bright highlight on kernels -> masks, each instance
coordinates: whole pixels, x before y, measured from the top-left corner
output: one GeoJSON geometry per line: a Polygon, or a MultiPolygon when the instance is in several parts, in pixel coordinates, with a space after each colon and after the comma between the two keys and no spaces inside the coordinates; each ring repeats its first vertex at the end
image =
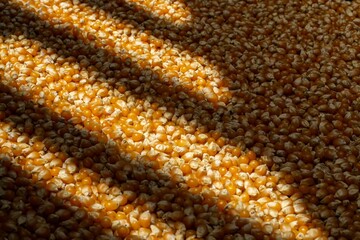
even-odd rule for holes
{"type": "Polygon", "coordinates": [[[303,239],[360,239],[359,178],[360,97],[358,51],[358,3],[345,1],[269,1],[265,2],[226,0],[135,1],[57,0],[0,1],[0,239],[47,239],[56,240],[79,239],[189,239],[303,239]]]}

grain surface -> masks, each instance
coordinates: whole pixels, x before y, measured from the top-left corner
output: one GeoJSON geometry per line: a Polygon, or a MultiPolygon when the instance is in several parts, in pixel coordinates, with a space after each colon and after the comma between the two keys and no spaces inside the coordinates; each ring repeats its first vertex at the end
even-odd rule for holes
{"type": "Polygon", "coordinates": [[[307,239],[360,239],[360,85],[360,4],[356,1],[302,1],[288,0],[260,1],[220,0],[0,0],[0,239],[49,239],[53,240],[78,239],[189,239],[307,239]]]}

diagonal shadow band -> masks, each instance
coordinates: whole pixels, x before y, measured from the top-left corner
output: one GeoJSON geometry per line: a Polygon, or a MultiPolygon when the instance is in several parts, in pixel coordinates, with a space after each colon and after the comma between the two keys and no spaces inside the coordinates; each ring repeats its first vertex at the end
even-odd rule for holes
{"type": "MultiPolygon", "coordinates": [[[[124,49],[120,54],[110,49],[105,49],[86,43],[91,39],[95,38],[84,33],[76,27],[71,25],[54,27],[49,21],[42,20],[34,15],[34,13],[24,10],[25,15],[32,15],[34,22],[38,22],[42,25],[46,26],[44,31],[40,31],[31,26],[28,22],[23,22],[22,25],[15,22],[16,27],[10,22],[12,17],[17,17],[17,11],[14,11],[14,16],[8,15],[8,19],[3,19],[2,35],[10,35],[15,33],[24,35],[27,38],[39,41],[42,49],[51,49],[63,58],[67,58],[78,63],[84,58],[90,61],[90,67],[84,68],[90,72],[94,71],[99,73],[102,82],[105,78],[111,88],[116,88],[122,85],[126,85],[126,89],[138,97],[145,99],[148,97],[154,101],[158,101],[158,105],[167,107],[171,111],[175,111],[182,108],[198,106],[201,108],[193,114],[201,115],[192,117],[200,120],[204,120],[216,114],[220,119],[231,106],[218,106],[217,103],[210,100],[201,92],[195,92],[181,84],[174,84],[165,80],[165,74],[158,70],[149,69],[145,69],[136,62],[132,61],[129,54],[124,49]],[[102,66],[96,65],[98,58],[103,55],[110,57],[111,61],[107,65],[114,64],[110,70],[108,66],[102,66]],[[147,71],[151,72],[151,79],[146,78],[147,71]],[[124,71],[124,68],[133,70],[129,72],[124,71]],[[151,90],[150,93],[145,91],[144,88],[151,90]],[[137,88],[143,84],[143,88],[137,88]],[[201,116],[202,112],[207,116],[201,116]],[[131,81],[129,80],[138,80],[138,82],[131,81]],[[55,38],[49,35],[54,34],[55,38]]],[[[231,139],[240,135],[237,131],[237,125],[222,134],[231,139]]],[[[239,92],[239,98],[244,98],[247,104],[250,100],[250,94],[239,92]]],[[[205,127],[209,130],[214,130],[216,126],[215,122],[207,123],[205,127]]],[[[181,117],[183,110],[176,113],[177,117],[181,117]]],[[[236,108],[230,111],[242,111],[236,108]]],[[[26,20],[19,17],[20,22],[26,20]]],[[[228,122],[223,119],[225,124],[228,122]]]]}
{"type": "MultiPolygon", "coordinates": [[[[31,13],[11,4],[6,4],[5,9],[1,9],[1,21],[7,25],[1,27],[1,32],[5,39],[8,34],[22,34],[28,38],[40,41],[44,49],[51,48],[59,53],[64,53],[63,57],[74,57],[84,53],[90,58],[100,52],[107,52],[104,50],[89,46],[74,50],[70,48],[76,46],[76,37],[64,29],[54,29],[48,24],[31,13]],[[23,26],[16,26],[17,21],[13,25],[11,19],[23,15],[32,15],[32,21],[39,23],[44,26],[48,26],[45,31],[40,32],[31,27],[31,21],[23,22],[23,26]],[[47,38],[49,33],[53,34],[63,41],[69,43],[68,49],[59,48],[54,39],[47,38]]],[[[172,209],[162,209],[157,205],[162,199],[164,193],[168,192],[174,194],[174,203],[179,204],[183,199],[190,198],[189,206],[200,206],[203,202],[203,196],[191,193],[186,189],[179,188],[176,183],[169,176],[152,174],[155,179],[148,179],[137,172],[140,168],[144,172],[155,172],[145,163],[132,164],[120,158],[116,163],[120,168],[106,172],[111,176],[111,185],[116,186],[123,191],[134,188],[141,193],[148,194],[156,207],[155,211],[172,211],[172,209]],[[137,189],[140,181],[149,181],[153,187],[137,189]],[[126,172],[120,167],[128,163],[126,172]],[[117,172],[123,170],[125,175],[120,176],[117,172]],[[116,175],[121,180],[116,179],[116,175]]],[[[80,131],[76,131],[76,126],[48,108],[42,107],[31,101],[31,93],[16,93],[16,87],[1,85],[1,101],[5,104],[11,103],[16,106],[24,104],[28,107],[24,110],[30,114],[28,119],[34,126],[49,123],[56,128],[62,126],[56,131],[52,131],[52,137],[47,137],[36,131],[24,132],[21,126],[24,120],[15,120],[11,117],[19,114],[15,109],[5,108],[3,119],[8,129],[10,128],[17,136],[25,134],[30,138],[35,138],[42,140],[48,144],[44,150],[48,152],[59,147],[54,141],[57,137],[64,138],[64,134],[71,132],[79,135],[80,131]],[[24,94],[29,98],[20,97],[24,94]]],[[[11,166],[7,157],[3,156],[2,163],[8,172],[16,168],[17,174],[24,176],[24,185],[17,186],[11,185],[8,190],[20,190],[16,187],[26,187],[26,194],[22,196],[11,196],[5,201],[20,200],[25,200],[24,197],[33,198],[33,206],[27,206],[21,211],[34,210],[44,202],[65,209],[72,209],[69,205],[70,195],[62,199],[55,194],[42,190],[46,188],[43,181],[36,182],[37,177],[31,176],[32,166],[26,166],[29,172],[20,171],[17,165],[11,166]],[[36,196],[36,192],[41,192],[41,196],[36,196]]],[[[101,224],[97,223],[93,225],[93,221],[98,223],[101,219],[91,219],[84,223],[80,218],[72,227],[68,220],[76,213],[71,212],[63,219],[55,219],[52,207],[40,214],[47,220],[58,222],[61,226],[57,234],[61,235],[60,231],[71,232],[77,224],[89,230],[96,240],[101,231],[101,224]]],[[[215,207],[211,215],[220,221],[225,221],[224,228],[220,227],[218,235],[234,234],[234,229],[226,224],[234,221],[241,227],[245,224],[247,228],[240,228],[239,233],[252,233],[258,235],[258,239],[262,239],[261,230],[256,228],[256,221],[249,225],[251,221],[247,219],[241,219],[229,213],[217,212],[215,207]]],[[[95,173],[94,181],[102,176],[104,164],[110,167],[109,163],[102,163],[99,159],[108,159],[117,155],[121,156],[121,150],[110,150],[106,148],[97,152],[91,167],[87,169],[88,163],[84,163],[84,158],[77,156],[75,163],[78,169],[86,169],[95,173]]],[[[38,225],[29,224],[24,228],[20,228],[24,235],[30,234],[37,229],[38,225]]],[[[176,93],[165,85],[160,83],[156,83],[160,88],[162,93],[176,93]]],[[[61,153],[64,162],[70,157],[76,157],[69,151],[61,153]]],[[[88,232],[72,233],[73,235],[81,238],[90,236],[88,232]]],[[[2,153],[13,154],[12,150],[2,145],[2,153]]],[[[99,140],[92,138],[91,147],[99,145],[99,140]]],[[[9,224],[5,223],[5,229],[10,232],[15,231],[9,224]]],[[[81,129],[83,135],[92,135],[87,130],[81,129]]],[[[140,71],[135,63],[130,63],[131,67],[140,71]]],[[[188,229],[195,229],[195,223],[191,223],[188,229]]],[[[6,217],[6,210],[1,212],[2,218],[6,217]]],[[[142,203],[131,202],[136,207],[142,203]]],[[[56,231],[53,226],[49,226],[50,231],[56,231]]],[[[115,63],[125,65],[120,60],[115,63]]],[[[133,78],[140,77],[135,74],[133,78]]],[[[182,100],[177,100],[180,105],[182,100]]]]}
{"type": "MultiPolygon", "coordinates": [[[[169,18],[165,18],[151,11],[151,7],[149,3],[138,3],[129,1],[105,0],[101,1],[87,0],[80,0],[75,2],[88,5],[89,7],[103,10],[107,13],[114,19],[130,23],[136,28],[148,31],[154,36],[165,41],[170,41],[170,43],[181,51],[186,50],[194,57],[200,56],[206,59],[213,64],[219,67],[220,70],[233,81],[246,82],[247,80],[245,76],[240,77],[234,74],[234,68],[239,68],[242,66],[237,65],[235,59],[240,59],[243,52],[248,49],[244,46],[244,41],[250,36],[253,28],[253,24],[250,18],[244,25],[241,21],[244,17],[241,9],[248,4],[244,1],[220,1],[216,2],[189,0],[174,1],[170,5],[174,4],[178,7],[174,12],[179,11],[183,16],[181,24],[169,18]],[[234,29],[234,34],[227,36],[232,40],[240,41],[241,46],[232,44],[216,36],[220,33],[224,33],[223,29],[234,29]],[[206,30],[206,36],[201,32],[206,30]],[[234,59],[230,62],[225,60],[234,59]],[[218,47],[221,43],[222,47],[218,47]]],[[[167,12],[173,9],[165,9],[167,8],[158,11],[167,12]]]]}
{"type": "MultiPolygon", "coordinates": [[[[86,172],[94,183],[105,182],[111,188],[118,188],[121,192],[133,191],[144,198],[129,199],[126,205],[122,206],[118,209],[126,212],[125,208],[131,204],[134,209],[150,210],[154,217],[153,223],[160,227],[162,221],[170,225],[180,220],[170,215],[179,210],[184,214],[185,208],[194,207],[197,220],[192,221],[184,220],[188,230],[196,230],[205,222],[216,229],[212,236],[216,238],[231,239],[238,234],[253,234],[258,239],[263,239],[260,228],[259,223],[249,218],[242,218],[232,214],[231,210],[222,212],[215,207],[216,199],[206,199],[203,195],[190,193],[186,188],[181,187],[169,176],[158,172],[146,162],[135,162],[123,157],[122,150],[104,145],[102,141],[93,136],[88,147],[91,151],[91,160],[87,158],[86,152],[81,156],[68,151],[60,150],[55,139],[64,139],[66,134],[71,133],[77,140],[71,143],[62,144],[61,149],[69,149],[74,146],[79,147],[81,140],[88,140],[92,133],[79,125],[74,125],[46,107],[42,107],[18,93],[16,89],[0,84],[0,104],[5,104],[10,107],[2,111],[1,129],[8,133],[10,142],[24,136],[30,141],[41,141],[46,143],[42,150],[45,155],[56,157],[50,161],[62,160],[64,168],[70,161],[75,165],[77,170],[73,173],[76,186],[81,184],[77,178],[77,174],[86,172]],[[46,134],[38,129],[46,125],[52,126],[51,134],[46,134]],[[212,202],[213,206],[205,213],[202,204],[212,202]],[[24,122],[30,123],[34,128],[23,128],[24,122]],[[170,205],[162,206],[164,201],[168,201],[170,205]],[[22,110],[16,107],[26,105],[22,110]],[[172,195],[171,199],[167,198],[172,195]]],[[[3,142],[1,146],[0,162],[2,189],[5,193],[1,195],[0,227],[3,231],[0,237],[8,237],[17,232],[25,239],[31,239],[35,236],[39,239],[48,239],[53,232],[57,239],[66,239],[70,237],[74,239],[106,239],[110,226],[106,226],[102,219],[107,214],[103,211],[91,211],[88,199],[82,200],[67,192],[66,188],[52,189],[48,181],[44,180],[39,166],[33,165],[31,160],[21,157],[28,150],[17,142],[9,145],[3,142]],[[19,220],[21,225],[17,226],[15,215],[8,217],[10,210],[14,210],[19,214],[28,218],[19,220]]],[[[143,239],[134,237],[130,239],[143,239]]]]}
{"type": "MultiPolygon", "coordinates": [[[[43,22],[42,25],[47,26],[48,32],[39,32],[34,29],[36,34],[25,36],[41,42],[44,48],[50,48],[59,53],[62,53],[64,57],[76,57],[80,55],[85,55],[89,59],[101,52],[105,52],[106,55],[114,55],[114,53],[96,47],[85,45],[81,48],[76,48],[77,41],[82,38],[82,33],[77,29],[72,29],[70,32],[65,29],[54,29],[44,21],[39,19],[35,16],[33,16],[34,21],[43,22]],[[68,42],[75,48],[71,49],[65,49],[57,45],[55,39],[48,39],[47,36],[50,33],[54,34],[64,42],[68,42]]],[[[174,88],[159,81],[155,81],[150,84],[157,90],[150,96],[159,101],[160,106],[165,106],[170,109],[173,108],[175,112],[183,105],[183,99],[179,98],[178,91],[188,92],[186,88],[174,88]],[[160,95],[163,100],[156,97],[160,95]],[[167,105],[170,102],[175,105],[167,105]]],[[[117,61],[113,61],[122,66],[130,65],[132,69],[137,69],[130,73],[125,73],[124,77],[130,77],[134,79],[140,79],[142,70],[136,63],[132,62],[132,63],[127,60],[120,57],[117,61]],[[123,63],[124,59],[127,63],[123,63]]],[[[191,104],[200,105],[202,110],[208,115],[212,115],[217,114],[221,115],[223,111],[228,111],[225,109],[216,110],[213,106],[200,102],[194,100],[191,104]]],[[[5,35],[11,33],[16,34],[20,34],[28,31],[33,28],[24,22],[24,26],[17,28],[7,27],[1,32],[5,35]]],[[[126,81],[120,83],[126,85],[129,91],[136,92],[137,86],[135,87],[126,81]]],[[[204,124],[207,130],[211,129],[215,129],[217,122],[210,124],[204,124]]],[[[234,131],[234,136],[240,135],[243,133],[234,131]]],[[[13,6],[16,13],[19,12],[19,8],[13,6]]],[[[10,24],[10,19],[4,19],[4,22],[10,24]]],[[[99,72],[104,74],[106,75],[104,71],[100,70],[99,72]]],[[[232,143],[237,144],[237,139],[232,143]]],[[[224,135],[224,137],[230,137],[232,136],[224,135]]],[[[123,73],[120,72],[120,78],[123,73]]],[[[193,99],[198,98],[195,95],[193,99]]],[[[25,13],[26,15],[31,13],[25,13]]],[[[116,87],[116,83],[113,83],[116,87]]],[[[150,94],[147,91],[146,94],[150,94]]]]}
{"type": "MultiPolygon", "coordinates": [[[[193,116],[201,126],[213,131],[216,127],[225,138],[234,139],[234,145],[240,144],[262,156],[274,157],[282,163],[289,159],[293,162],[300,161],[304,151],[308,156],[311,151],[315,152],[313,159],[324,161],[333,159],[337,153],[327,140],[319,129],[318,123],[314,122],[311,127],[302,125],[301,119],[320,113],[314,106],[304,103],[301,99],[305,97],[311,102],[321,104],[327,101],[319,101],[320,94],[311,97],[307,95],[309,82],[304,85],[296,83],[301,78],[308,78],[324,92],[329,87],[320,82],[321,77],[328,78],[326,73],[313,74],[318,70],[317,61],[322,58],[326,58],[326,55],[299,63],[293,67],[284,63],[293,61],[286,58],[301,55],[299,49],[293,49],[287,54],[272,54],[271,46],[284,45],[284,41],[290,40],[283,36],[281,41],[268,42],[277,36],[269,37],[265,42],[267,47],[263,49],[259,41],[252,38],[248,41],[253,27],[237,26],[242,14],[250,15],[260,11],[264,6],[237,14],[235,22],[231,21],[226,23],[226,27],[234,30],[234,34],[229,39],[236,40],[239,44],[228,44],[230,48],[224,47],[219,54],[211,53],[198,54],[195,49],[203,47],[198,40],[192,40],[197,30],[195,25],[205,25],[204,21],[209,24],[217,21],[213,13],[208,13],[201,8],[206,6],[207,2],[187,1],[183,2],[197,19],[207,19],[202,22],[192,22],[187,25],[188,29],[184,29],[143,9],[136,4],[130,4],[125,1],[109,1],[97,2],[83,0],[74,3],[102,10],[93,12],[106,12],[102,17],[108,17],[131,24],[133,28],[151,32],[152,35],[169,42],[181,50],[186,49],[193,57],[202,56],[210,59],[214,66],[221,64],[226,66],[220,68],[225,78],[230,79],[231,84],[226,81],[222,84],[229,85],[230,102],[217,108],[218,102],[210,100],[206,95],[199,91],[195,92],[186,84],[181,86],[167,82],[165,77],[159,77],[167,88],[175,88],[175,92],[185,92],[190,98],[190,106],[196,106],[201,105],[201,109],[196,109],[193,116]],[[261,54],[256,54],[255,59],[277,55],[273,60],[275,65],[271,66],[263,62],[259,64],[248,59],[246,61],[239,56],[251,49],[244,50],[243,44],[253,44],[252,52],[261,54]],[[235,63],[231,68],[235,71],[225,70],[233,64],[226,60],[228,53],[240,55],[230,57],[235,61],[244,63],[234,69],[235,63]],[[313,141],[306,135],[320,134],[320,143],[313,141]],[[293,116],[294,108],[299,109],[299,116],[293,116]],[[302,135],[300,141],[294,141],[293,136],[302,135]],[[286,151],[282,145],[286,142],[291,142],[286,151]],[[170,36],[162,36],[157,33],[168,32],[170,36]],[[253,69],[255,65],[262,69],[258,71],[253,69]],[[156,31],[160,29],[167,29],[167,31],[156,31]],[[194,49],[189,49],[191,45],[195,45],[194,49]],[[211,121],[211,119],[220,119],[220,121],[211,121]],[[218,60],[214,55],[221,56],[218,60]],[[285,119],[277,117],[284,115],[285,119]],[[190,30],[187,36],[186,30],[190,30]],[[176,39],[171,38],[176,35],[176,39]],[[212,103],[210,105],[205,100],[212,103]]],[[[346,98],[339,113],[343,119],[346,111],[351,111],[351,102],[356,99],[356,92],[345,92],[346,98]]],[[[339,146],[339,156],[343,155],[350,151],[355,157],[359,152],[355,143],[351,142],[350,146],[339,146]]],[[[360,136],[360,128],[356,122],[347,122],[348,125],[353,127],[355,136],[360,136]]],[[[235,8],[232,4],[226,6],[222,3],[214,7],[220,11],[228,11],[227,8],[235,8]]],[[[185,99],[178,99],[175,103],[175,109],[181,109],[184,105],[185,99]]],[[[215,51],[217,46],[224,43],[220,42],[211,40],[213,46],[208,47],[215,51]]],[[[334,120],[330,109],[325,118],[330,121],[334,120]]],[[[166,95],[159,100],[164,99],[168,102],[177,96],[170,98],[166,95]]],[[[235,2],[243,7],[248,5],[243,1],[235,2]]],[[[164,88],[156,90],[156,94],[162,94],[164,88]]],[[[344,87],[338,86],[336,91],[341,91],[344,87]]],[[[251,18],[244,21],[251,25],[251,18]]],[[[307,46],[309,51],[314,49],[311,46],[307,46]]],[[[157,87],[158,82],[151,85],[157,87]]],[[[213,33],[207,33],[203,38],[213,33]]],[[[324,45],[324,40],[319,42],[324,45]]],[[[158,76],[164,76],[161,72],[158,76]]],[[[347,134],[346,138],[351,136],[347,134]]]]}
{"type": "MultiPolygon", "coordinates": [[[[217,131],[217,128],[223,129],[220,134],[232,145],[242,144],[240,140],[243,138],[244,130],[240,126],[250,124],[243,121],[241,114],[249,108],[243,105],[239,106],[217,106],[216,102],[212,102],[208,101],[202,92],[193,92],[181,84],[176,86],[162,80],[160,72],[149,69],[143,69],[126,54],[118,55],[114,52],[84,43],[84,36],[80,30],[75,27],[70,28],[62,26],[55,28],[47,21],[41,20],[32,13],[25,10],[21,10],[26,15],[32,16],[33,22],[37,22],[41,25],[48,26],[40,32],[27,22],[13,26],[15,25],[11,23],[11,18],[15,18],[20,8],[12,6],[14,10],[14,16],[9,15],[7,19],[3,19],[4,26],[2,31],[2,35],[21,34],[28,38],[41,42],[42,49],[50,49],[55,52],[60,56],[79,64],[82,58],[90,59],[90,66],[84,69],[98,73],[98,81],[103,82],[109,85],[109,90],[118,88],[124,86],[129,94],[140,100],[149,99],[160,107],[163,107],[174,116],[171,120],[178,125],[181,121],[186,122],[189,117],[197,120],[190,122],[196,127],[202,128],[204,133],[212,134],[217,131]],[[108,64],[115,64],[116,68],[110,69],[105,66],[100,66],[96,65],[98,60],[103,54],[113,60],[108,64]],[[144,77],[144,73],[151,71],[151,79],[144,77]],[[48,37],[52,34],[57,37],[48,37]],[[68,45],[59,44],[59,41],[68,45]]],[[[245,104],[251,102],[251,94],[246,92],[239,92],[239,98],[245,104]]],[[[259,131],[268,128],[265,123],[259,122],[258,127],[259,131]]]]}

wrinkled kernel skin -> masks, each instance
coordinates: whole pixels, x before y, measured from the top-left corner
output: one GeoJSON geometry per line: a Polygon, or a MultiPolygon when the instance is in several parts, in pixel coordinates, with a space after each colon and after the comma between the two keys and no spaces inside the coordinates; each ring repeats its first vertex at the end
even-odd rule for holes
{"type": "Polygon", "coordinates": [[[0,0],[0,178],[0,239],[108,239],[112,237],[128,239],[238,239],[337,239],[360,238],[359,211],[359,150],[357,145],[360,134],[359,65],[356,58],[359,51],[357,29],[352,26],[360,22],[356,5],[345,1],[275,1],[269,2],[220,0],[202,1],[114,1],[47,1],[0,0]]]}

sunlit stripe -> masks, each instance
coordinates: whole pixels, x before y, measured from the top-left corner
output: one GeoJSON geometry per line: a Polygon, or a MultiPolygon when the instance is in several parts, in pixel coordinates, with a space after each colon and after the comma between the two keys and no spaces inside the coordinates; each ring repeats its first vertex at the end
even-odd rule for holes
{"type": "Polygon", "coordinates": [[[60,22],[62,25],[74,26],[80,30],[75,33],[83,38],[83,42],[87,43],[90,39],[95,42],[97,47],[101,47],[112,53],[116,54],[123,57],[130,56],[133,61],[139,63],[139,67],[153,69],[160,68],[163,75],[159,80],[164,80],[173,85],[182,85],[191,80],[191,87],[184,87],[187,93],[193,96],[202,95],[213,103],[217,103],[220,97],[224,94],[231,96],[227,88],[222,88],[218,86],[223,82],[223,77],[218,71],[212,67],[212,64],[204,59],[200,63],[196,58],[192,57],[190,52],[180,52],[177,48],[173,47],[171,41],[156,38],[145,31],[141,31],[131,24],[124,24],[113,19],[109,18],[99,21],[96,16],[100,15],[101,12],[85,6],[84,9],[80,9],[78,5],[74,5],[70,2],[63,2],[63,12],[54,11],[51,6],[47,7],[43,6],[41,2],[34,2],[34,6],[39,8],[45,20],[50,19],[52,24],[55,28],[60,22]],[[82,23],[75,24],[72,22],[79,22],[77,18],[81,18],[82,23]],[[64,18],[65,12],[68,17],[64,18]],[[73,13],[78,12],[80,16],[73,13]],[[130,32],[134,33],[129,36],[130,32]]]}
{"type": "MultiPolygon", "coordinates": [[[[106,44],[107,39],[106,39],[102,37],[105,37],[101,35],[96,35],[96,33],[94,33],[96,37],[101,38],[103,38],[102,40],[98,40],[97,42],[99,47],[105,46],[103,47],[106,48],[105,44],[106,44]]],[[[170,65],[168,66],[162,66],[164,67],[171,70],[171,66],[170,65]]],[[[126,39],[127,43],[129,43],[130,46],[131,39],[126,39]]],[[[133,50],[132,48],[127,45],[125,45],[125,47],[129,47],[130,50],[132,50],[133,50]]],[[[53,72],[52,70],[48,72],[48,74],[52,74],[54,71],[53,72]]],[[[131,51],[129,51],[131,56],[131,53],[132,55],[131,51]]],[[[173,80],[172,78],[173,82],[174,81],[178,79],[173,80]]],[[[139,61],[139,59],[135,58],[136,59],[139,61]]],[[[79,33],[78,33],[76,34],[81,34],[79,33]]],[[[121,41],[120,44],[122,44],[121,41]]],[[[102,34],[101,32],[100,34],[102,34]]],[[[116,43],[118,43],[117,41],[116,43]]],[[[140,54],[142,54],[141,52],[140,54]]]]}

